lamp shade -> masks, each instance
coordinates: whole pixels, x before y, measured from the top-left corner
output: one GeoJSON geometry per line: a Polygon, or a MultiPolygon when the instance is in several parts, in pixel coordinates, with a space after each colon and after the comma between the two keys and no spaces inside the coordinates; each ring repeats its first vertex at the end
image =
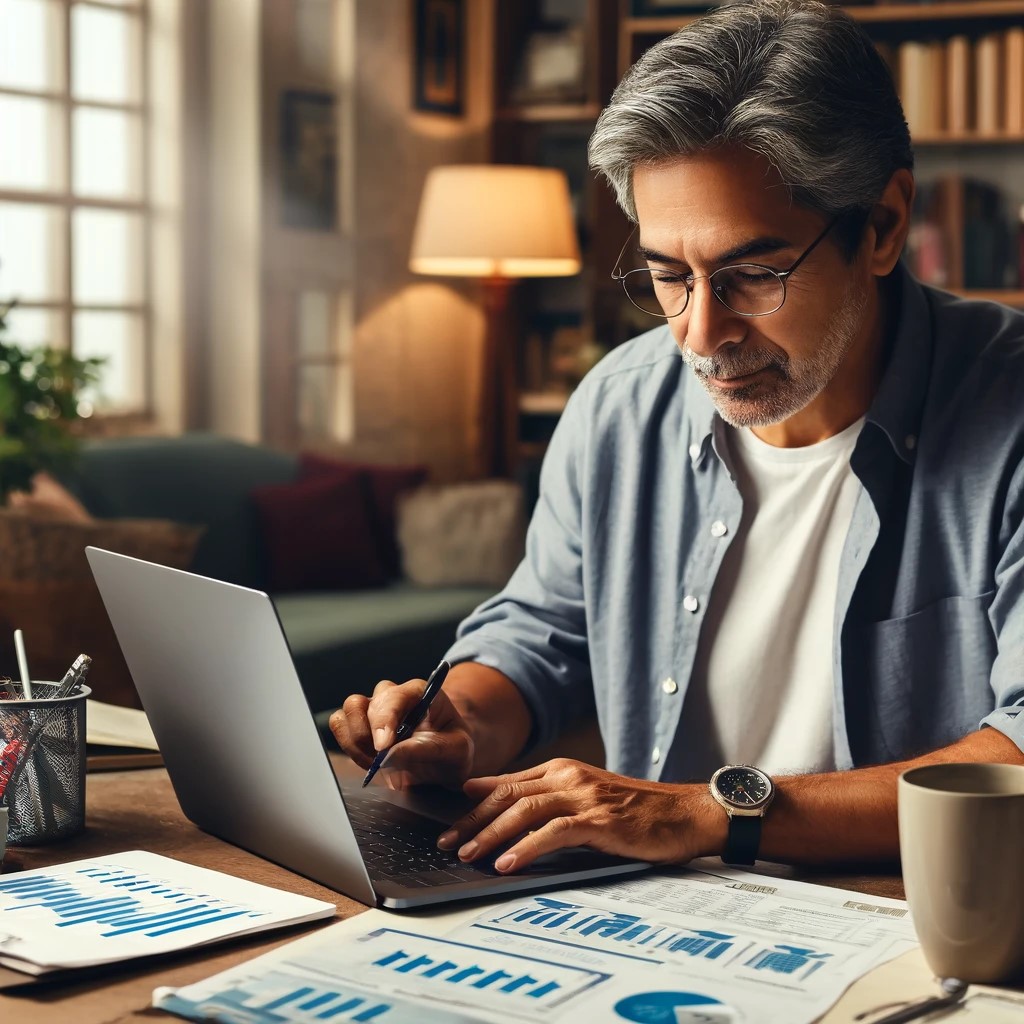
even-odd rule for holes
{"type": "Polygon", "coordinates": [[[430,171],[425,184],[413,238],[410,267],[415,273],[503,278],[573,275],[580,270],[580,259],[565,173],[555,169],[523,166],[478,165],[439,166],[430,171]]]}

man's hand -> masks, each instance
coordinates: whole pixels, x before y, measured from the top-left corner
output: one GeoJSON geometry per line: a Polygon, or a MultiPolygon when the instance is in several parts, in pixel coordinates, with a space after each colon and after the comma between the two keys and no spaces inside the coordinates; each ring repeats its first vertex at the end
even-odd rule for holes
{"type": "MultiPolygon", "coordinates": [[[[397,789],[413,784],[430,783],[460,788],[467,779],[474,761],[474,741],[463,718],[442,689],[433,701],[425,718],[410,737],[395,747],[380,774],[397,789]]],[[[393,743],[397,727],[422,696],[426,686],[426,680],[418,679],[398,685],[390,681],[380,681],[371,698],[356,694],[348,697],[340,709],[331,716],[330,727],[341,748],[362,768],[368,769],[376,753],[393,743]]]]}
{"type": "Polygon", "coordinates": [[[438,839],[441,849],[459,848],[459,857],[466,862],[482,858],[522,836],[494,865],[504,873],[522,870],[539,857],[565,847],[584,846],[614,855],[660,863],[682,862],[719,851],[725,843],[726,815],[710,798],[706,786],[665,784],[623,777],[573,760],[557,759],[520,773],[468,780],[463,790],[480,804],[438,839]]]}

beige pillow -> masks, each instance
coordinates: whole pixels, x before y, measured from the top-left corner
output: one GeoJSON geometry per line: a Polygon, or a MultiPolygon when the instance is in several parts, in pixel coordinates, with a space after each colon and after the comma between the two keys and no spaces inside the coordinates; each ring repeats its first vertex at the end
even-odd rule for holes
{"type": "Polygon", "coordinates": [[[523,556],[525,528],[522,490],[518,485],[501,479],[459,484],[423,487],[407,495],[399,504],[397,532],[404,572],[408,579],[423,586],[470,585],[503,586],[523,556]]]}

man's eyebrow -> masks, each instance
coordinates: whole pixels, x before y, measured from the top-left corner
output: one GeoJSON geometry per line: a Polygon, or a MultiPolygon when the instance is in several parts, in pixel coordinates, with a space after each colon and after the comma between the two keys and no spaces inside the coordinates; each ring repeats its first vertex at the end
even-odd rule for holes
{"type": "MultiPolygon", "coordinates": [[[[793,242],[777,236],[762,236],[743,243],[709,261],[709,263],[723,265],[749,257],[769,254],[793,247],[793,242]]],[[[642,245],[638,245],[636,251],[643,258],[652,262],[672,264],[681,266],[686,262],[642,245]]]]}

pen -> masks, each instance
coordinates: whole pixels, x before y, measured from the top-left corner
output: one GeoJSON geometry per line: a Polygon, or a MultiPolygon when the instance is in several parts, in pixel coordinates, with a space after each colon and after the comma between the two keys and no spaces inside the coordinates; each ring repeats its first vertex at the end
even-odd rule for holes
{"type": "MultiPolygon", "coordinates": [[[[936,1013],[942,1016],[955,1012],[961,1008],[969,986],[957,978],[942,979],[941,985],[944,995],[933,997],[900,1008],[882,1018],[875,1019],[871,1024],[905,1024],[936,1013]]],[[[869,1015],[861,1012],[855,1019],[859,1021],[869,1015]]]]}
{"type": "Polygon", "coordinates": [[[440,690],[451,667],[447,661],[441,661],[428,680],[426,688],[421,698],[405,717],[397,729],[393,743],[377,753],[362,783],[363,788],[368,785],[380,768],[395,745],[408,737],[424,719],[432,702],[440,690]]]}

